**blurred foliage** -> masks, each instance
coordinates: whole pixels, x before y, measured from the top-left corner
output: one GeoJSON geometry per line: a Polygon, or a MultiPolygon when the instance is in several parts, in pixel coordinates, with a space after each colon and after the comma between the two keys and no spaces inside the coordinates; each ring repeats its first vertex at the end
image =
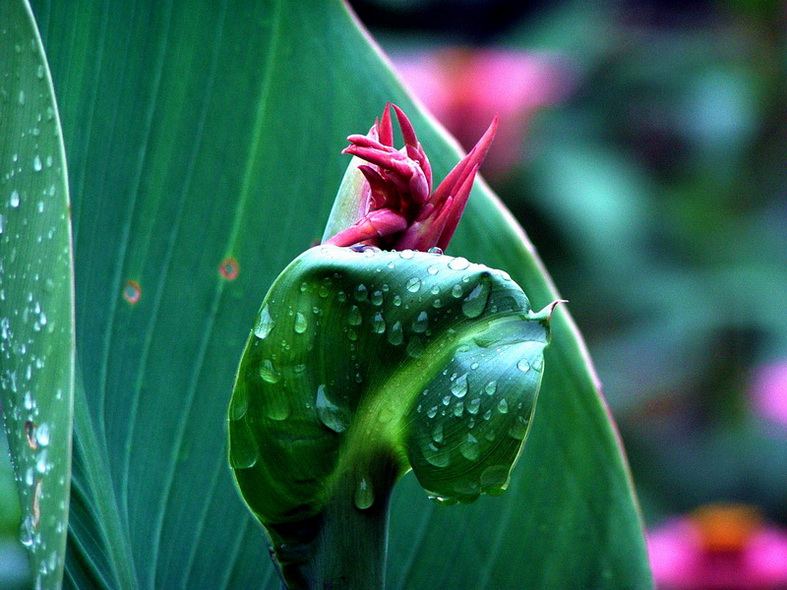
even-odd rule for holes
{"type": "Polygon", "coordinates": [[[368,2],[353,3],[393,57],[446,44],[490,45],[558,56],[570,72],[574,87],[561,101],[539,111],[529,122],[517,168],[489,179],[528,232],[585,334],[628,452],[646,518],[650,523],[708,502],[733,501],[756,505],[772,520],[787,524],[787,430],[753,411],[750,386],[760,367],[773,362],[787,362],[787,315],[783,312],[787,280],[787,5],[780,2],[725,1],[683,4],[558,2],[523,4],[516,15],[506,12],[494,23],[495,2],[368,2]]]}

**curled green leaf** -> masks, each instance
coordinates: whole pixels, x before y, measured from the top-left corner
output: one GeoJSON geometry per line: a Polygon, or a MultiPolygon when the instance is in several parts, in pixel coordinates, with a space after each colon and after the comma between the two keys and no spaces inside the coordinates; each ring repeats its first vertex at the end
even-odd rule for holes
{"type": "MultiPolygon", "coordinates": [[[[229,411],[229,455],[238,487],[252,512],[267,527],[275,547],[293,542],[294,523],[315,523],[345,488],[356,510],[367,510],[379,502],[386,505],[392,483],[410,469],[430,496],[440,503],[471,502],[483,493],[498,494],[505,489],[528,432],[543,371],[543,351],[549,340],[549,319],[553,305],[540,312],[533,312],[524,293],[506,273],[443,254],[409,251],[360,250],[323,245],[311,249],[292,262],[277,279],[263,303],[241,361],[229,411]]],[[[311,538],[317,533],[308,529],[304,537],[311,538]]]]}

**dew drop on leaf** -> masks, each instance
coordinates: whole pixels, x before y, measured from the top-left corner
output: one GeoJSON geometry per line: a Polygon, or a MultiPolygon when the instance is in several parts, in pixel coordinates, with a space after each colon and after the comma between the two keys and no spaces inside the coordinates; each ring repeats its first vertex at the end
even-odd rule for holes
{"type": "Polygon", "coordinates": [[[281,378],[281,375],[275,367],[270,359],[264,359],[261,365],[259,372],[262,379],[269,383],[274,384],[279,382],[281,378]]]}
{"type": "Polygon", "coordinates": [[[465,299],[462,305],[462,311],[465,316],[472,319],[481,315],[485,310],[489,297],[490,291],[490,287],[487,281],[483,281],[475,286],[465,299]]]}
{"type": "Polygon", "coordinates": [[[37,428],[36,435],[36,439],[39,446],[44,447],[48,446],[50,442],[50,428],[48,423],[44,422],[37,428]]]}
{"type": "Polygon", "coordinates": [[[431,464],[436,467],[447,467],[450,463],[450,455],[448,451],[440,449],[433,443],[430,443],[424,451],[424,458],[431,464]]]}
{"type": "Polygon", "coordinates": [[[417,277],[411,277],[407,282],[405,286],[408,291],[412,293],[415,293],[419,291],[421,287],[421,279],[417,277]]]}
{"type": "Polygon", "coordinates": [[[467,394],[468,390],[468,378],[467,374],[463,374],[463,375],[457,378],[451,385],[450,389],[452,394],[458,398],[462,398],[467,394]]]}
{"type": "Polygon", "coordinates": [[[9,203],[12,208],[18,208],[20,204],[21,200],[19,192],[17,190],[13,190],[11,194],[9,203]]]}
{"type": "Polygon", "coordinates": [[[386,324],[383,316],[381,312],[377,312],[374,316],[372,322],[372,330],[374,333],[381,334],[385,332],[386,328],[386,324]]]}
{"type": "Polygon", "coordinates": [[[326,386],[323,384],[318,387],[315,405],[316,412],[319,419],[324,425],[335,432],[340,433],[345,431],[349,425],[349,416],[348,412],[332,402],[326,395],[326,386]]]}
{"type": "Polygon", "coordinates": [[[497,407],[498,411],[502,414],[506,414],[508,411],[508,404],[506,400],[505,399],[501,399],[497,407]]]}
{"type": "Polygon", "coordinates": [[[361,284],[355,289],[354,296],[357,301],[361,302],[366,300],[368,296],[368,290],[365,285],[361,284]]]}
{"type": "Polygon", "coordinates": [[[348,321],[349,325],[354,326],[361,325],[362,321],[361,313],[357,305],[353,305],[350,310],[348,316],[348,321]]]}
{"type": "Polygon", "coordinates": [[[412,327],[413,332],[418,333],[423,333],[427,331],[428,325],[428,316],[425,311],[421,311],[413,322],[412,327]]]}
{"type": "Polygon", "coordinates": [[[388,339],[389,343],[395,346],[401,345],[403,341],[403,332],[400,321],[396,321],[388,332],[388,339]]]}
{"type": "Polygon", "coordinates": [[[479,458],[480,452],[480,446],[477,439],[472,434],[468,433],[466,438],[460,445],[460,453],[467,459],[473,461],[479,458]]]}
{"type": "Polygon", "coordinates": [[[294,327],[294,331],[299,334],[304,334],[308,327],[307,321],[305,317],[301,312],[297,312],[295,318],[294,327]]]}
{"type": "Polygon", "coordinates": [[[438,422],[433,429],[432,433],[432,437],[435,442],[439,444],[443,443],[444,439],[443,422],[438,422]]]}
{"type": "Polygon", "coordinates": [[[523,416],[519,416],[514,424],[509,431],[508,435],[517,440],[523,440],[527,432],[528,422],[523,416]]]}
{"type": "Polygon", "coordinates": [[[365,477],[362,477],[356,487],[354,494],[354,501],[355,505],[358,509],[363,510],[370,508],[373,504],[374,500],[374,495],[372,487],[365,477]]]}
{"type": "Polygon", "coordinates": [[[526,359],[523,358],[518,361],[516,365],[519,370],[524,372],[529,371],[531,367],[530,362],[526,359]]]}
{"type": "Polygon", "coordinates": [[[274,326],[274,322],[272,318],[267,303],[263,308],[258,317],[254,329],[255,336],[260,339],[265,339],[270,333],[274,326]]]}

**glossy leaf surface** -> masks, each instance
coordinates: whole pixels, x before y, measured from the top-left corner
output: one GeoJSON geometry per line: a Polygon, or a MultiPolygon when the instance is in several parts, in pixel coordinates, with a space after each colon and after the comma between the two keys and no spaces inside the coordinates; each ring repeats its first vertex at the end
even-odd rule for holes
{"type": "Polygon", "coordinates": [[[62,578],[68,517],[74,357],[73,283],[66,165],[59,121],[48,68],[32,15],[25,2],[3,2],[0,6],[0,401],[23,512],[20,539],[29,552],[32,576],[38,588],[58,588],[62,578]]]}
{"type": "Polygon", "coordinates": [[[265,524],[313,517],[334,493],[342,469],[354,472],[358,509],[366,509],[374,502],[373,471],[386,467],[374,464],[375,455],[394,457],[399,475],[412,468],[423,488],[444,503],[476,500],[481,493],[499,494],[507,487],[510,470],[517,458],[531,418],[543,368],[543,350],[548,340],[548,309],[541,316],[531,312],[527,298],[507,274],[449,256],[409,251],[388,252],[319,246],[299,257],[282,274],[266,297],[244,353],[229,412],[230,460],[247,503],[265,524]]]}
{"type": "MultiPolygon", "coordinates": [[[[267,559],[263,533],[238,498],[226,461],[225,414],[237,363],[263,297],[280,270],[319,238],[348,160],[338,154],[348,133],[364,132],[387,100],[395,101],[409,113],[439,178],[459,159],[455,147],[411,102],[385,63],[339,2],[225,1],[210,6],[183,1],[104,4],[85,0],[40,2],[33,3],[53,73],[69,156],[74,218],[78,348],[82,387],[76,409],[74,504],[66,584],[79,587],[277,587],[278,581],[267,559]]],[[[446,587],[507,588],[562,586],[648,587],[649,580],[640,525],[625,465],[580,340],[564,309],[553,317],[553,343],[546,353],[546,373],[527,447],[506,494],[464,507],[442,508],[428,501],[412,478],[405,477],[394,494],[388,574],[389,588],[446,587]]],[[[530,246],[487,188],[474,190],[451,252],[509,272],[538,308],[557,298],[530,246]]]]}

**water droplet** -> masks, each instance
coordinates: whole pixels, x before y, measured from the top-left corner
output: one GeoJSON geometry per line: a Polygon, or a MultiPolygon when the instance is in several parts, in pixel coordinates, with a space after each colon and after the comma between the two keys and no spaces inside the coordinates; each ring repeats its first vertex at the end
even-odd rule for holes
{"type": "Polygon", "coordinates": [[[264,339],[269,335],[274,326],[274,322],[272,318],[267,303],[261,311],[257,319],[257,321],[254,327],[254,333],[257,338],[264,339]]]}
{"type": "Polygon", "coordinates": [[[462,306],[462,310],[465,316],[472,319],[481,315],[485,309],[489,298],[490,288],[488,281],[483,281],[474,287],[464,300],[462,306]]]}
{"type": "Polygon", "coordinates": [[[438,422],[433,429],[432,433],[432,437],[435,442],[439,444],[442,444],[444,440],[444,435],[443,424],[442,422],[438,422]]]}
{"type": "Polygon", "coordinates": [[[248,398],[244,389],[237,389],[233,394],[231,401],[231,408],[230,406],[231,418],[234,420],[240,420],[247,413],[248,407],[248,398]]]}
{"type": "Polygon", "coordinates": [[[366,300],[368,296],[368,292],[367,287],[362,284],[355,289],[354,296],[357,301],[361,302],[366,300]]]}
{"type": "Polygon", "coordinates": [[[29,513],[23,520],[20,530],[20,541],[24,546],[29,547],[33,545],[34,537],[34,532],[33,515],[29,513]]]}
{"type": "Polygon", "coordinates": [[[36,75],[38,79],[43,79],[45,74],[45,69],[43,65],[39,65],[36,71],[36,75]]]}
{"type": "Polygon", "coordinates": [[[17,190],[13,190],[10,197],[10,201],[9,203],[12,208],[18,208],[21,200],[19,192],[17,190]]]}
{"type": "Polygon", "coordinates": [[[434,406],[430,408],[429,408],[426,413],[429,418],[434,418],[436,415],[438,410],[438,406],[434,406]]]}
{"type": "Polygon", "coordinates": [[[259,373],[263,380],[269,383],[274,384],[279,382],[281,378],[281,374],[277,370],[270,359],[264,359],[260,367],[259,373]]]}
{"type": "Polygon", "coordinates": [[[401,345],[404,339],[402,327],[400,322],[396,321],[391,327],[389,331],[387,336],[389,343],[395,346],[401,345]]]}
{"type": "Polygon", "coordinates": [[[27,391],[24,396],[24,401],[23,401],[25,409],[27,410],[31,410],[34,408],[35,404],[31,391],[27,391]]]}
{"type": "Polygon", "coordinates": [[[491,419],[492,414],[492,410],[487,410],[483,415],[483,419],[488,421],[489,420],[491,419]]]}
{"type": "Polygon", "coordinates": [[[543,357],[539,356],[532,362],[532,367],[534,371],[541,372],[543,368],[543,357]]]}
{"type": "Polygon", "coordinates": [[[494,395],[497,389],[497,381],[493,380],[488,382],[484,388],[484,392],[485,391],[487,395],[494,395]]]}
{"type": "Polygon", "coordinates": [[[397,295],[395,295],[392,302],[395,307],[397,307],[401,306],[402,302],[402,300],[401,296],[397,295]]]}
{"type": "Polygon", "coordinates": [[[431,494],[427,497],[437,504],[441,506],[450,506],[456,504],[458,500],[454,498],[440,496],[438,495],[431,494]]]}
{"type": "Polygon", "coordinates": [[[358,509],[363,510],[370,508],[374,501],[374,496],[372,487],[365,477],[362,477],[356,487],[354,494],[354,503],[358,509]]]}
{"type": "Polygon", "coordinates": [[[458,257],[453,259],[448,263],[448,267],[454,270],[463,270],[468,268],[470,264],[466,258],[458,257]]]}
{"type": "Polygon", "coordinates": [[[496,465],[486,468],[482,473],[480,479],[480,483],[484,492],[491,495],[498,495],[504,491],[508,484],[508,478],[509,468],[503,465],[496,465]]]}
{"type": "Polygon", "coordinates": [[[413,336],[409,341],[406,348],[406,351],[409,356],[416,359],[421,358],[424,352],[425,348],[424,344],[418,336],[413,336]]]}
{"type": "Polygon", "coordinates": [[[36,434],[36,438],[37,442],[41,447],[45,447],[49,445],[50,441],[50,428],[49,424],[45,422],[40,425],[37,429],[36,434]]]}
{"type": "Polygon", "coordinates": [[[421,287],[421,279],[417,277],[413,277],[408,280],[406,284],[406,288],[409,292],[414,293],[418,292],[421,287]]]}
{"type": "Polygon", "coordinates": [[[231,257],[226,257],[221,263],[219,267],[219,271],[221,276],[227,280],[231,281],[237,279],[239,272],[239,266],[238,261],[231,257]]]}
{"type": "Polygon", "coordinates": [[[48,465],[47,461],[48,457],[48,450],[44,449],[40,451],[40,452],[37,458],[36,465],[36,469],[39,473],[44,474],[48,469],[48,465]]]}
{"type": "Polygon", "coordinates": [[[424,458],[431,464],[436,467],[447,467],[450,463],[450,455],[448,451],[439,449],[434,443],[430,443],[424,452],[424,458]]]}
{"type": "Polygon", "coordinates": [[[386,328],[386,324],[383,316],[381,312],[376,312],[373,318],[372,325],[372,329],[374,333],[380,334],[384,333],[386,328]]]}
{"type": "Polygon", "coordinates": [[[467,374],[463,374],[463,375],[457,378],[451,385],[450,389],[452,394],[458,398],[462,398],[467,394],[468,390],[468,378],[467,374]]]}
{"type": "Polygon", "coordinates": [[[440,298],[436,298],[432,303],[432,306],[436,309],[442,308],[443,304],[440,298]]]}
{"type": "Polygon", "coordinates": [[[305,316],[301,312],[297,312],[295,318],[294,327],[294,331],[299,334],[303,334],[308,328],[308,323],[305,316]]]}
{"type": "Polygon", "coordinates": [[[523,358],[523,359],[519,360],[516,365],[519,370],[525,372],[529,370],[530,370],[531,366],[528,360],[523,358]]]}
{"type": "Polygon", "coordinates": [[[462,401],[458,401],[455,405],[453,409],[453,413],[455,417],[460,417],[463,415],[465,407],[464,408],[464,404],[462,401]]]}
{"type": "Polygon", "coordinates": [[[123,296],[125,300],[129,303],[133,305],[137,303],[140,299],[141,295],[141,287],[136,281],[130,280],[126,282],[123,291],[123,296]]]}
{"type": "Polygon", "coordinates": [[[400,258],[407,260],[411,259],[416,255],[413,251],[408,249],[400,252],[400,258]]]}
{"type": "Polygon", "coordinates": [[[439,271],[441,267],[439,266],[441,265],[433,264],[427,268],[427,273],[431,275],[436,275],[439,271]]]}
{"type": "Polygon", "coordinates": [[[480,446],[477,439],[472,434],[468,433],[466,438],[460,445],[460,453],[467,459],[473,461],[477,460],[480,454],[480,446]]]}
{"type": "Polygon", "coordinates": [[[335,432],[340,433],[344,432],[349,425],[349,413],[345,410],[331,401],[326,394],[326,386],[323,384],[318,387],[315,405],[316,412],[319,419],[324,425],[335,432]]]}
{"type": "Polygon", "coordinates": [[[350,310],[348,317],[348,323],[352,326],[359,326],[362,322],[362,318],[361,313],[357,305],[353,305],[350,310]]]}
{"type": "Polygon", "coordinates": [[[477,414],[479,410],[481,402],[481,398],[474,398],[467,403],[467,411],[471,414],[477,414]]]}
{"type": "Polygon", "coordinates": [[[506,414],[508,411],[508,404],[506,400],[505,399],[501,399],[497,407],[498,411],[502,414],[506,414]]]}
{"type": "Polygon", "coordinates": [[[462,287],[460,284],[456,284],[452,287],[451,291],[451,295],[455,298],[460,298],[462,297],[464,292],[462,287]]]}
{"type": "Polygon", "coordinates": [[[43,165],[40,156],[36,154],[33,161],[33,167],[34,171],[39,172],[43,169],[43,165]]]}
{"type": "Polygon", "coordinates": [[[423,333],[427,331],[428,325],[428,316],[425,311],[421,311],[413,322],[412,325],[412,331],[416,333],[423,333]]]}
{"type": "Polygon", "coordinates": [[[230,464],[233,469],[248,469],[254,466],[259,459],[259,450],[256,441],[248,429],[248,425],[242,422],[236,422],[230,425],[231,432],[229,458],[230,464]]]}
{"type": "Polygon", "coordinates": [[[519,416],[514,424],[510,429],[508,435],[517,440],[523,440],[526,435],[528,427],[528,422],[523,416],[519,416]]]}

